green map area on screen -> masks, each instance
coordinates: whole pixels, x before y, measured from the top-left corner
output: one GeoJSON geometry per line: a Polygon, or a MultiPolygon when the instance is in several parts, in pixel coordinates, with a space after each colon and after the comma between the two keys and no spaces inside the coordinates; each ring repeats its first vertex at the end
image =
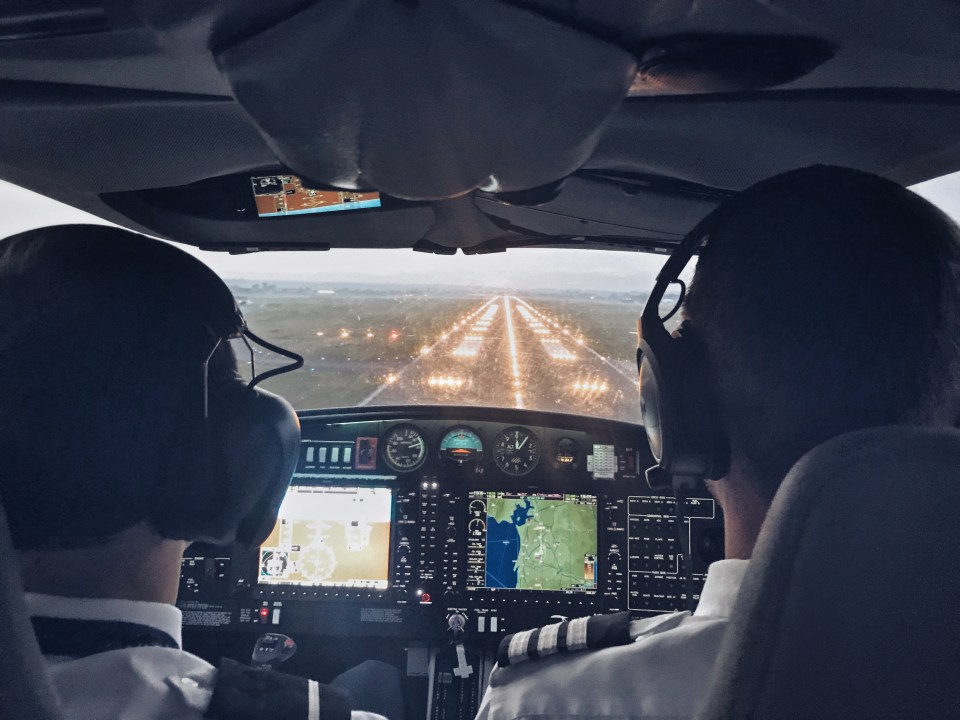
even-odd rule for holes
{"type": "Polygon", "coordinates": [[[597,508],[595,502],[578,502],[572,499],[550,499],[534,496],[512,497],[490,492],[487,500],[486,587],[533,590],[593,590],[595,586],[597,543],[597,508]]]}

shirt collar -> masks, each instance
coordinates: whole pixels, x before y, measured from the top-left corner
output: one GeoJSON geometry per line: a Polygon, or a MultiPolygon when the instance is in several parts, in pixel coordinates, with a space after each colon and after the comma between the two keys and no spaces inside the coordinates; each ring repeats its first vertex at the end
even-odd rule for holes
{"type": "Polygon", "coordinates": [[[717,560],[709,566],[705,583],[700,595],[700,599],[694,615],[698,617],[730,617],[745,573],[749,564],[749,560],[735,559],[717,560]]]}
{"type": "Polygon", "coordinates": [[[182,615],[179,609],[171,604],[118,599],[78,598],[32,593],[24,593],[28,613],[32,617],[36,616],[82,620],[93,620],[116,621],[137,624],[153,628],[169,635],[182,649],[182,615]]]}

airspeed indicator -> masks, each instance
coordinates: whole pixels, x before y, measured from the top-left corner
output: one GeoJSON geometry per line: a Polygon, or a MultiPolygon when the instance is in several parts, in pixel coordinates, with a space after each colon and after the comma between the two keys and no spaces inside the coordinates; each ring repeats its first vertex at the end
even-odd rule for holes
{"type": "Polygon", "coordinates": [[[496,466],[506,474],[514,476],[523,476],[532,471],[540,461],[540,444],[536,436],[530,431],[521,427],[511,427],[498,434],[494,442],[493,456],[496,466]]]}
{"type": "Polygon", "coordinates": [[[427,456],[427,450],[425,438],[421,432],[416,426],[408,424],[394,426],[385,434],[382,445],[385,463],[393,470],[399,472],[411,472],[419,468],[424,462],[427,456]]]}

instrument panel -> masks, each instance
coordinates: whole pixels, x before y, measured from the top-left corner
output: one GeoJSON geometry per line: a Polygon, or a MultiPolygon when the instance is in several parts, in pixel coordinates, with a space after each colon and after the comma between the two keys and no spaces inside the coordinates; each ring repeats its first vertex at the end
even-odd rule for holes
{"type": "MultiPolygon", "coordinates": [[[[627,610],[639,617],[686,607],[686,575],[674,517],[675,499],[648,490],[643,470],[652,464],[642,428],[629,424],[567,415],[484,408],[402,407],[301,413],[302,438],[297,469],[271,535],[258,549],[193,547],[184,559],[179,600],[185,626],[217,631],[254,629],[316,635],[393,637],[428,641],[447,638],[449,616],[461,617],[475,644],[491,646],[505,633],[589,614],[627,610]]],[[[712,498],[705,494],[687,499],[686,515],[696,592],[702,585],[708,563],[722,556],[722,518],[712,498]]]]}

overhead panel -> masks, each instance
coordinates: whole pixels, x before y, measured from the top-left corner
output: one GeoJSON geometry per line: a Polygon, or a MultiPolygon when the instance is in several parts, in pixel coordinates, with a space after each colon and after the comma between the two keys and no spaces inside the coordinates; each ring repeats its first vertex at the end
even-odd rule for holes
{"type": "Polygon", "coordinates": [[[617,47],[521,9],[493,0],[425,0],[415,3],[371,0],[364,2],[317,4],[265,31],[218,52],[217,60],[234,94],[275,153],[291,169],[314,180],[346,188],[374,188],[403,199],[435,199],[453,197],[478,188],[517,190],[541,185],[572,173],[591,154],[609,117],[618,109],[635,71],[633,56],[617,47]]]}

